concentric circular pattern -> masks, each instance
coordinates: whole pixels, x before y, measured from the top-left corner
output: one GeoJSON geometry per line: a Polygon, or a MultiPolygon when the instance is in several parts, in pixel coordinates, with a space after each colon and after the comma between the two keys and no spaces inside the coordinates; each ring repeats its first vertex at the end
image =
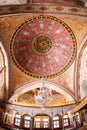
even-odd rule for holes
{"type": "Polygon", "coordinates": [[[36,78],[40,78],[43,77],[48,78],[60,75],[61,74],[66,70],[67,70],[72,63],[75,57],[76,51],[76,40],[74,35],[72,31],[68,25],[59,19],[55,17],[49,16],[38,16],[30,19],[24,23],[21,24],[14,33],[11,40],[10,47],[10,51],[12,58],[17,66],[19,68],[24,72],[27,74],[36,78]]]}
{"type": "Polygon", "coordinates": [[[44,53],[48,52],[51,48],[52,47],[52,43],[50,39],[46,36],[40,36],[36,38],[35,37],[34,46],[34,47],[37,52],[44,53]]]}

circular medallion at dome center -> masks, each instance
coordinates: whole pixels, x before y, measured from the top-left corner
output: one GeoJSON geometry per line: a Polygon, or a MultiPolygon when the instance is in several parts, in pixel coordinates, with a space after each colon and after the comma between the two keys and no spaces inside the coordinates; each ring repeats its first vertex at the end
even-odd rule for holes
{"type": "Polygon", "coordinates": [[[51,48],[52,47],[52,43],[50,38],[46,36],[37,36],[39,37],[35,38],[33,45],[34,44],[33,46],[36,51],[40,53],[44,53],[48,52],[51,48]]]}

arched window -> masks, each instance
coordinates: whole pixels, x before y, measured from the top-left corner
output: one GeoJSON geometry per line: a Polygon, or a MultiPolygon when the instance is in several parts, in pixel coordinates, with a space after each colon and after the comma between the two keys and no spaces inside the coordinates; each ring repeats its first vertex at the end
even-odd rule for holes
{"type": "Polygon", "coordinates": [[[20,126],[21,124],[21,115],[17,114],[15,116],[15,123],[14,121],[15,126],[20,126]]]}
{"type": "Polygon", "coordinates": [[[69,119],[68,115],[64,115],[63,117],[63,121],[64,127],[69,126],[69,119]]]}
{"type": "Polygon", "coordinates": [[[12,124],[14,123],[14,111],[12,110],[7,110],[6,112],[5,110],[3,123],[12,124]]]}
{"type": "Polygon", "coordinates": [[[44,117],[43,120],[43,126],[44,128],[48,128],[49,127],[48,123],[49,125],[49,118],[48,117],[44,117]]]}
{"type": "Polygon", "coordinates": [[[49,128],[49,123],[50,125],[49,120],[49,116],[45,116],[47,115],[43,116],[35,116],[34,119],[34,127],[37,128],[49,128]]]}
{"type": "Polygon", "coordinates": [[[31,118],[30,116],[26,115],[23,117],[24,127],[25,128],[30,128],[31,118]]]}
{"type": "Polygon", "coordinates": [[[37,117],[35,117],[35,128],[40,128],[41,126],[41,120],[39,116],[37,117]]]}
{"type": "Polygon", "coordinates": [[[53,119],[53,127],[55,128],[59,128],[60,127],[59,124],[59,116],[54,116],[53,119]]]}

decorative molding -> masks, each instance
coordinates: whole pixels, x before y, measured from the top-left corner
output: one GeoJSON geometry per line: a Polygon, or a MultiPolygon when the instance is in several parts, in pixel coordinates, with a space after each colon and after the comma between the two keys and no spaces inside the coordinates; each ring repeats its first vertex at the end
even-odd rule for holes
{"type": "Polygon", "coordinates": [[[42,108],[34,107],[27,107],[19,106],[15,105],[7,104],[6,108],[7,112],[9,110],[14,110],[20,114],[23,115],[27,113],[28,114],[32,117],[33,117],[38,114],[45,113],[43,114],[48,114],[50,116],[54,116],[58,114],[63,115],[61,114],[65,114],[77,105],[73,104],[75,105],[70,105],[62,107],[47,107],[43,110],[42,108]]]}
{"type": "Polygon", "coordinates": [[[20,15],[20,13],[37,13],[35,12],[40,13],[52,13],[63,14],[74,15],[83,16],[87,17],[87,8],[77,7],[76,7],[68,6],[70,7],[66,6],[61,6],[60,8],[60,5],[50,4],[26,4],[24,5],[17,5],[5,6],[1,6],[0,9],[0,16],[1,18],[4,14],[5,16],[8,15],[12,15],[10,14],[15,15],[20,15]]]}
{"type": "Polygon", "coordinates": [[[70,111],[74,113],[80,110],[80,108],[81,110],[83,106],[84,107],[87,103],[87,95],[75,108],[70,111]]]}

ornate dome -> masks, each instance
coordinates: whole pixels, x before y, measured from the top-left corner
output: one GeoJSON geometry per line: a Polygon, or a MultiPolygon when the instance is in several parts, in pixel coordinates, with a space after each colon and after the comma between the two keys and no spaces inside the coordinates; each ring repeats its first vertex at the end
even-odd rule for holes
{"type": "Polygon", "coordinates": [[[38,16],[30,19],[21,24],[13,34],[10,46],[10,51],[13,59],[15,63],[21,70],[29,75],[37,78],[40,77],[40,78],[43,77],[47,78],[52,77],[59,75],[65,71],[72,63],[74,59],[76,52],[76,40],[74,35],[72,31],[68,25],[59,19],[55,17],[51,16],[38,16]]]}

